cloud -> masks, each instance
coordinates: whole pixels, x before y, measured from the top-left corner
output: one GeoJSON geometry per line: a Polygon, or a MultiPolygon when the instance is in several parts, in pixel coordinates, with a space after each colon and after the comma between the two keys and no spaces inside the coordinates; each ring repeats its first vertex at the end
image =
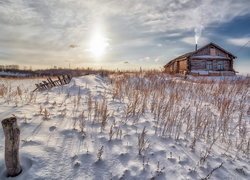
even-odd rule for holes
{"type": "MultiPolygon", "coordinates": [[[[132,21],[145,27],[145,31],[154,32],[166,32],[172,30],[181,30],[194,29],[196,26],[201,24],[205,27],[214,23],[220,23],[229,21],[236,16],[243,15],[248,13],[249,1],[245,0],[241,1],[224,0],[220,1],[210,0],[199,1],[195,0],[187,1],[163,0],[149,1],[142,1],[133,1],[134,5],[130,7],[127,3],[123,2],[121,7],[129,8],[126,10],[126,14],[132,21]]],[[[116,2],[120,4],[120,0],[116,2]]]]}
{"type": "Polygon", "coordinates": [[[158,47],[162,47],[163,45],[160,43],[157,44],[158,47]]]}
{"type": "Polygon", "coordinates": [[[151,61],[151,57],[145,56],[147,57],[144,57],[140,59],[138,60],[142,62],[147,62],[151,61]]]}
{"type": "Polygon", "coordinates": [[[165,60],[165,58],[161,56],[157,56],[159,57],[154,58],[154,61],[157,63],[163,60],[165,60]]]}
{"type": "Polygon", "coordinates": [[[243,47],[241,46],[250,47],[250,37],[244,37],[242,38],[231,38],[227,40],[228,43],[234,45],[234,46],[238,46],[243,47]]]}
{"type": "Polygon", "coordinates": [[[176,37],[174,38],[179,37],[183,35],[179,32],[175,32],[173,33],[169,33],[165,36],[168,37],[176,37]]]}
{"type": "MultiPolygon", "coordinates": [[[[177,38],[182,38],[180,42],[190,44],[194,44],[194,38],[190,36],[183,38],[184,31],[193,33],[195,28],[201,24],[204,28],[233,20],[234,17],[249,14],[250,0],[244,0],[239,1],[229,0],[167,0],[136,0],[132,1],[118,0],[93,0],[89,1],[69,0],[9,0],[7,1],[0,1],[0,52],[9,52],[4,54],[5,59],[12,59],[12,62],[37,64],[43,62],[47,59],[46,63],[50,62],[56,64],[61,64],[63,59],[76,59],[76,62],[92,62],[88,55],[84,50],[88,48],[88,41],[95,26],[98,25],[102,26],[106,37],[111,39],[110,47],[112,51],[109,58],[114,60],[131,56],[137,53],[142,53],[134,57],[152,56],[149,53],[158,53],[161,48],[160,44],[164,44],[164,48],[169,46],[160,39],[177,38]],[[76,48],[68,48],[71,44],[76,45],[76,48]],[[144,50],[139,49],[144,47],[144,50]]],[[[201,37],[201,44],[207,40],[201,37]]],[[[167,43],[174,43],[170,41],[167,43]]],[[[155,54],[151,57],[157,56],[155,54]]],[[[128,58],[133,59],[133,57],[128,58]]]]}

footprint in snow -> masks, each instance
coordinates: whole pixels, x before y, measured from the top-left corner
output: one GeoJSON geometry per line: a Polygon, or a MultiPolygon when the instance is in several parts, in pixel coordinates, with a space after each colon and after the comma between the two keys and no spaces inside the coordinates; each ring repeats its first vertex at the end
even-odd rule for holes
{"type": "Polygon", "coordinates": [[[56,126],[51,126],[50,128],[49,126],[49,131],[54,131],[56,128],[56,126]]]}

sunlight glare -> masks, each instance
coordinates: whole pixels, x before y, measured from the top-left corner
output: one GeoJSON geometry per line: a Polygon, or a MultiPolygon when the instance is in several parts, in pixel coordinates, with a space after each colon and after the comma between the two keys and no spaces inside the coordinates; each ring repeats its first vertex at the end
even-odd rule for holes
{"type": "Polygon", "coordinates": [[[94,57],[99,58],[103,56],[106,53],[107,49],[108,45],[109,47],[108,39],[104,37],[105,36],[101,33],[99,32],[95,32],[93,36],[91,40],[90,39],[89,50],[94,57]]]}

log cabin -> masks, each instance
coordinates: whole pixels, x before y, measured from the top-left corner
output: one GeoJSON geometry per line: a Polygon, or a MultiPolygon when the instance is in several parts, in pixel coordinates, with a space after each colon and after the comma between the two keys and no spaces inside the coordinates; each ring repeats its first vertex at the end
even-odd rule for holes
{"type": "Polygon", "coordinates": [[[164,72],[171,74],[205,75],[206,76],[226,76],[235,75],[236,73],[233,66],[234,60],[237,57],[232,54],[221,47],[214,43],[210,43],[198,49],[197,50],[197,45],[195,51],[187,53],[176,58],[167,63],[164,67],[164,72]]]}

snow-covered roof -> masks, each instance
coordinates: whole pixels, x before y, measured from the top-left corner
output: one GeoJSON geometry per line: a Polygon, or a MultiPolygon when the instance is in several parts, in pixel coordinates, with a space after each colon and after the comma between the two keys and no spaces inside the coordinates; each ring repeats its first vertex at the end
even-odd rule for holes
{"type": "Polygon", "coordinates": [[[201,58],[214,59],[229,59],[229,58],[221,56],[211,55],[199,55],[197,56],[192,56],[192,58],[201,58]]]}
{"type": "MultiPolygon", "coordinates": [[[[191,70],[192,73],[198,73],[202,74],[215,73],[221,73],[221,71],[209,70],[191,70]]],[[[225,73],[229,73],[233,71],[231,71],[222,71],[225,73]]]]}

